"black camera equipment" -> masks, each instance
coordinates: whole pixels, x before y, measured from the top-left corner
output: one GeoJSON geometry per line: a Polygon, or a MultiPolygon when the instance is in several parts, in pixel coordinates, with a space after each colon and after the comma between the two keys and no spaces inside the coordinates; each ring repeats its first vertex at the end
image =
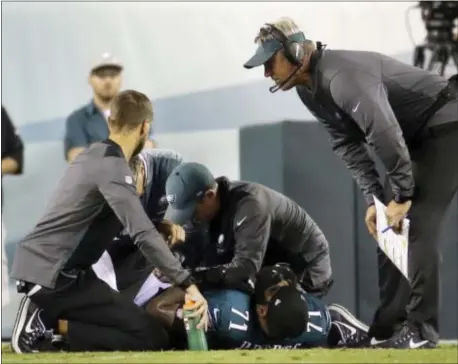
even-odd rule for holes
{"type": "Polygon", "coordinates": [[[458,22],[458,2],[454,1],[420,1],[417,6],[421,9],[421,15],[427,31],[426,39],[424,43],[415,47],[414,54],[414,65],[421,68],[425,67],[425,51],[428,50],[432,52],[427,69],[430,71],[435,71],[444,76],[445,69],[451,57],[452,58],[458,70],[458,25],[455,23],[458,22]]]}

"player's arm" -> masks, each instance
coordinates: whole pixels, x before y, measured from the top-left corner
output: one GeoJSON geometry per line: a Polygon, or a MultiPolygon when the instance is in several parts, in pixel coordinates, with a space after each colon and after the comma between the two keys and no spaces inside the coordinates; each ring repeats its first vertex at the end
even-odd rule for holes
{"type": "Polygon", "coordinates": [[[179,314],[179,310],[183,305],[185,301],[185,291],[179,287],[171,287],[153,298],[146,304],[146,311],[161,322],[166,328],[184,337],[186,334],[183,323],[182,318],[179,314]]]}
{"type": "MultiPolygon", "coordinates": [[[[339,107],[354,120],[365,136],[367,143],[371,146],[384,165],[388,175],[394,195],[401,199],[412,199],[414,192],[414,180],[410,155],[405,142],[401,128],[391,107],[385,87],[379,78],[373,75],[359,72],[346,73],[342,72],[335,76],[331,83],[331,93],[334,100],[339,107]]],[[[360,169],[361,174],[368,176],[372,168],[364,164],[365,160],[359,160],[362,155],[347,159],[360,169]]],[[[351,149],[347,148],[347,152],[351,154],[351,149]]],[[[358,183],[363,180],[359,178],[358,183]]]]}
{"type": "Polygon", "coordinates": [[[214,284],[229,288],[239,288],[245,290],[251,289],[246,283],[260,270],[266,250],[270,234],[270,217],[267,211],[262,207],[258,201],[251,197],[246,197],[239,202],[233,221],[233,227],[235,243],[234,256],[230,263],[215,267],[209,269],[206,275],[206,280],[214,284]]]}
{"type": "Polygon", "coordinates": [[[152,265],[156,267],[173,283],[186,287],[192,284],[192,278],[189,272],[184,269],[178,260],[172,253],[164,240],[146,214],[137,195],[136,190],[131,171],[123,158],[117,156],[115,157],[106,157],[101,160],[97,173],[97,182],[99,190],[134,242],[152,265]]]}

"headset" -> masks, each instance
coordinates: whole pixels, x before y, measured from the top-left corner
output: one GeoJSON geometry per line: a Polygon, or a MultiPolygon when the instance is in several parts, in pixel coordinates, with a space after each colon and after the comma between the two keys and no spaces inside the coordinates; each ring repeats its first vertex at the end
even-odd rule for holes
{"type": "Polygon", "coordinates": [[[267,28],[268,29],[264,28],[267,33],[271,35],[282,44],[284,51],[285,56],[293,65],[298,66],[302,66],[302,61],[305,55],[305,50],[302,44],[296,41],[289,39],[282,31],[272,24],[266,23],[267,28]]]}
{"type": "Polygon", "coordinates": [[[275,39],[281,43],[284,51],[284,54],[287,60],[296,67],[286,79],[278,84],[270,87],[269,90],[272,93],[276,92],[288,82],[290,81],[295,74],[299,71],[303,64],[302,61],[305,55],[305,49],[302,44],[296,41],[289,39],[282,31],[272,24],[266,23],[264,27],[260,30],[266,35],[272,35],[274,39],[275,39]]]}

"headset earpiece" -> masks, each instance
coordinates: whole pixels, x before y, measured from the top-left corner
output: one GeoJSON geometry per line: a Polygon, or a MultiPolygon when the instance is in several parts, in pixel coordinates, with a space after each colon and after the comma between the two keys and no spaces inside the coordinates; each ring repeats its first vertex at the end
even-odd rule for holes
{"type": "Polygon", "coordinates": [[[282,43],[284,51],[285,56],[288,60],[290,62],[294,65],[298,66],[302,66],[302,62],[305,54],[305,49],[300,43],[292,41],[280,30],[272,24],[267,23],[266,25],[270,28],[270,34],[277,40],[282,43]]]}
{"type": "Polygon", "coordinates": [[[295,42],[290,42],[289,47],[289,51],[292,56],[293,56],[294,60],[293,64],[295,64],[299,66],[302,66],[304,55],[305,57],[305,50],[303,46],[299,43],[295,42]]]}

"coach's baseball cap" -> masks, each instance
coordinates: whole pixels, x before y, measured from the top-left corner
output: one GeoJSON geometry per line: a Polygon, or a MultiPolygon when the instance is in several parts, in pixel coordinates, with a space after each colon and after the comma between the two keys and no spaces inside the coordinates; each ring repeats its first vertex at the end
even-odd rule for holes
{"type": "Polygon", "coordinates": [[[300,291],[293,286],[282,286],[275,294],[268,303],[267,314],[267,325],[269,337],[280,339],[289,338],[295,338],[302,334],[306,330],[306,326],[308,321],[308,306],[300,291]]]}
{"type": "Polygon", "coordinates": [[[198,203],[203,197],[206,191],[214,186],[216,182],[214,177],[208,168],[198,163],[190,162],[181,164],[174,169],[166,181],[166,198],[169,204],[165,214],[164,219],[168,220],[178,225],[182,225],[191,220],[198,203]]]}
{"type": "Polygon", "coordinates": [[[90,70],[90,74],[100,69],[110,67],[119,69],[120,71],[124,68],[123,67],[122,63],[115,57],[111,54],[107,52],[105,52],[96,59],[93,63],[90,70]]]}
{"type": "MultiPolygon", "coordinates": [[[[283,44],[279,40],[275,39],[268,39],[260,44],[257,49],[255,53],[244,65],[245,69],[249,69],[263,65],[271,59],[275,54],[279,50],[283,48],[283,44]]],[[[295,42],[301,42],[305,41],[305,37],[303,33],[297,33],[291,35],[287,37],[290,41],[295,42]]]]}

